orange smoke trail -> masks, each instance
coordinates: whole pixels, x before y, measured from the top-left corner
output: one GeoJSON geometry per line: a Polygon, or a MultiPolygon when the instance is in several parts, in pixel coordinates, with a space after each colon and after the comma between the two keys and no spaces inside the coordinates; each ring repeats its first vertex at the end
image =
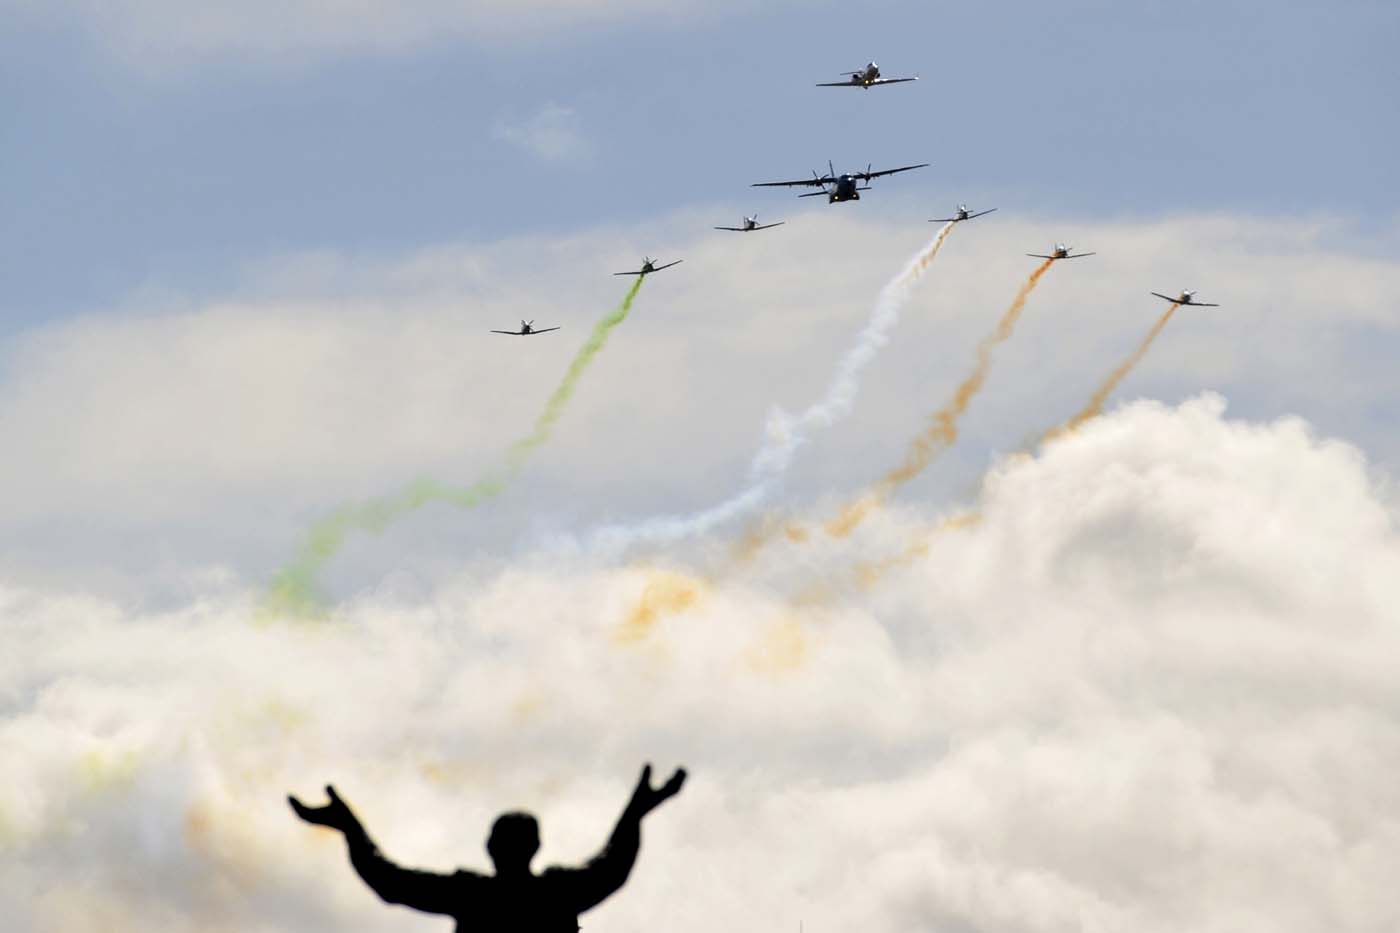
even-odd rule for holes
{"type": "Polygon", "coordinates": [[[870,511],[882,504],[894,491],[920,474],[936,456],[957,440],[959,419],[983,386],[990,370],[994,348],[1011,336],[1029,296],[1053,261],[1045,260],[1026,280],[993,331],[979,343],[976,353],[976,363],[971,373],[957,387],[951,400],[934,414],[928,427],[912,443],[903,463],[888,473],[857,501],[845,507],[839,515],[826,524],[826,532],[835,537],[846,537],[867,517],[870,511]]]}
{"type": "Polygon", "coordinates": [[[931,246],[922,254],[918,256],[913,266],[905,272],[902,281],[906,281],[915,278],[926,270],[938,253],[946,239],[954,227],[954,223],[946,223],[939,232],[931,246]]]}
{"type": "Polygon", "coordinates": [[[1180,305],[1173,301],[1133,352],[1119,364],[1099,386],[1082,409],[1064,423],[1049,430],[1039,440],[1043,444],[1075,431],[1086,422],[1102,413],[1103,405],[1121,382],[1140,362],[1180,305]]]}
{"type": "Polygon", "coordinates": [[[615,641],[622,644],[633,644],[647,639],[661,618],[678,613],[695,606],[712,587],[712,581],[667,571],[651,572],[639,600],[615,632],[615,641]]]}
{"type": "MultiPolygon", "coordinates": [[[[1096,389],[1083,407],[1067,421],[1045,432],[1039,440],[1043,444],[1073,432],[1086,422],[1101,414],[1107,400],[1126,377],[1144,357],[1180,305],[1173,301],[1129,356],[1119,363],[1096,389]]],[[[903,552],[893,557],[858,565],[855,572],[861,585],[867,588],[876,584],[889,571],[905,566],[928,551],[930,538],[943,532],[976,526],[981,520],[981,513],[973,511],[953,516],[939,523],[928,536],[912,544],[903,552]]]]}
{"type": "Polygon", "coordinates": [[[888,572],[907,566],[928,553],[931,539],[942,533],[973,528],[982,523],[981,511],[970,511],[952,515],[942,520],[927,534],[909,545],[900,553],[882,560],[866,562],[856,566],[855,573],[859,584],[864,588],[874,587],[888,572]]]}

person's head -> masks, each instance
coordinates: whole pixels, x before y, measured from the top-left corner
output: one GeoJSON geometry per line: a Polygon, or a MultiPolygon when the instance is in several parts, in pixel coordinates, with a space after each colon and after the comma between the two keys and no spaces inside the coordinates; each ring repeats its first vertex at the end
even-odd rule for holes
{"type": "Polygon", "coordinates": [[[539,847],[538,821],[531,815],[523,812],[507,812],[498,817],[493,824],[486,846],[489,854],[496,867],[497,874],[510,874],[528,871],[531,862],[539,847]]]}

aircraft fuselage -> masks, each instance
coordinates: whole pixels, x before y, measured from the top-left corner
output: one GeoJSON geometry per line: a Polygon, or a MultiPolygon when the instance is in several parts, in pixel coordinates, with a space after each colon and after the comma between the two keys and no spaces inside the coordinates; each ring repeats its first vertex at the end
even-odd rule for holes
{"type": "Polygon", "coordinates": [[[829,203],[833,203],[856,200],[860,199],[858,180],[850,175],[841,175],[836,178],[833,187],[828,191],[829,203]]]}

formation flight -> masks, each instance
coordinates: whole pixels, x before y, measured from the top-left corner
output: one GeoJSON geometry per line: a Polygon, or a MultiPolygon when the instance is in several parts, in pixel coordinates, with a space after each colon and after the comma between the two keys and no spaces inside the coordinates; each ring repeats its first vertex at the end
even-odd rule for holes
{"type": "Polygon", "coordinates": [[[516,331],[502,330],[491,330],[490,333],[521,336],[537,335],[560,329],[558,326],[539,329],[533,328],[533,321],[526,321],[522,319],[520,325],[520,329],[516,331]]]}
{"type": "Polygon", "coordinates": [[[743,217],[742,226],[737,227],[717,226],[713,228],[719,230],[739,232],[747,232],[772,228],[783,224],[783,221],[761,225],[757,223],[757,214],[743,217]]]}
{"type": "Polygon", "coordinates": [[[1175,298],[1159,293],[1153,292],[1150,294],[1181,306],[1204,307],[1220,307],[1218,304],[1199,302],[1194,300],[1195,290],[1184,290],[1175,298]]]}
{"type": "Polygon", "coordinates": [[[860,71],[841,73],[849,77],[845,81],[826,83],[817,83],[818,87],[860,87],[867,90],[873,86],[916,81],[919,77],[887,78],[881,77],[880,69],[875,62],[870,62],[860,71]]]}
{"type": "Polygon", "coordinates": [[[649,273],[656,272],[666,269],[683,262],[683,260],[679,260],[659,266],[655,266],[655,261],[648,257],[644,257],[644,261],[640,270],[612,273],[615,275],[639,275],[644,276],[649,273]]]}
{"type": "Polygon", "coordinates": [[[819,187],[824,190],[800,195],[798,197],[809,197],[827,195],[829,204],[861,199],[859,192],[870,188],[868,183],[871,179],[924,167],[929,163],[923,163],[886,170],[871,171],[869,165],[866,171],[836,175],[829,160],[829,175],[822,177],[814,171],[811,179],[762,183],[754,183],[753,187],[784,186],[790,187],[797,186],[819,187]]]}
{"type": "Polygon", "coordinates": [[[927,222],[949,223],[947,222],[959,222],[976,218],[988,214],[997,210],[997,208],[993,208],[971,213],[966,204],[959,204],[957,209],[952,217],[931,219],[927,222]]]}
{"type": "Polygon", "coordinates": [[[1069,259],[1078,258],[1095,255],[1095,252],[1090,252],[1075,254],[1070,253],[1071,247],[1060,243],[1056,243],[1051,254],[1025,254],[1032,257],[1052,260],[1069,259]]]}

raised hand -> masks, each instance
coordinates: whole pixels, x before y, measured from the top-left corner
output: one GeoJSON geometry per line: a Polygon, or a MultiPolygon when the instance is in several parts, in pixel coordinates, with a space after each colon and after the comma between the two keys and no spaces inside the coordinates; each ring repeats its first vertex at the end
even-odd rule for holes
{"type": "Polygon", "coordinates": [[[330,827],[345,832],[359,826],[358,820],[350,809],[338,796],[333,786],[327,785],[325,789],[330,801],[327,805],[316,807],[306,806],[294,796],[288,795],[288,801],[292,808],[300,818],[309,823],[330,827]]]}
{"type": "Polygon", "coordinates": [[[651,787],[651,764],[646,764],[643,769],[627,809],[639,817],[643,816],[680,791],[687,776],[684,768],[678,768],[663,786],[656,788],[651,787]]]}

